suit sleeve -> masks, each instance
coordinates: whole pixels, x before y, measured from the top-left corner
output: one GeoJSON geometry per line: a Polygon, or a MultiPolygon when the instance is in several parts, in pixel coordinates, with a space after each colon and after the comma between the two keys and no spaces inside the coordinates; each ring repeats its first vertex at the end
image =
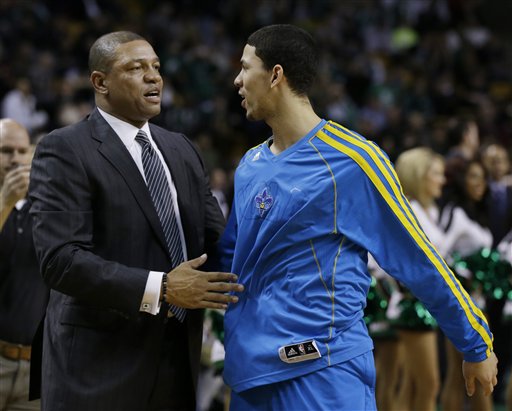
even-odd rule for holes
{"type": "Polygon", "coordinates": [[[340,232],[369,251],[383,269],[410,289],[415,296],[421,300],[436,319],[445,334],[464,355],[467,361],[481,361],[488,357],[492,349],[492,335],[483,314],[457,280],[443,259],[422,230],[408,202],[403,193],[393,168],[386,156],[377,148],[371,146],[363,150],[355,149],[347,151],[354,161],[353,166],[345,177],[349,179],[351,187],[358,187],[340,197],[338,204],[340,211],[338,221],[340,232]]]}
{"type": "Polygon", "coordinates": [[[46,136],[37,147],[32,166],[29,190],[29,196],[32,202],[33,231],[34,243],[44,281],[53,289],[88,303],[115,309],[133,316],[138,314],[148,275],[147,270],[128,267],[113,261],[108,261],[93,253],[93,233],[94,215],[92,209],[92,192],[86,171],[81,160],[81,156],[76,154],[64,135],[55,132],[46,136]]]}

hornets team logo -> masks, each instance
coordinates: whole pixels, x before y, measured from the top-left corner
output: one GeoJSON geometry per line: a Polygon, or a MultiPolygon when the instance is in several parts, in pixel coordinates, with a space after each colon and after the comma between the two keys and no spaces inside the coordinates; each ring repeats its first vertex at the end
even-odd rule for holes
{"type": "Polygon", "coordinates": [[[258,210],[260,217],[263,217],[266,212],[272,207],[274,200],[268,188],[266,186],[262,191],[262,192],[256,195],[255,199],[255,203],[256,207],[258,210]]]}

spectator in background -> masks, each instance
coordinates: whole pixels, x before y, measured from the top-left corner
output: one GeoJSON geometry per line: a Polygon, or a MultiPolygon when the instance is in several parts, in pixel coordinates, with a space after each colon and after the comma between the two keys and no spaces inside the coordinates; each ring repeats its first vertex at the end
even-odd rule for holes
{"type": "Polygon", "coordinates": [[[229,205],[227,201],[226,193],[228,182],[228,177],[226,173],[223,169],[219,168],[214,168],[210,173],[210,183],[212,194],[217,200],[223,214],[226,219],[229,214],[229,205]]]}
{"type": "Polygon", "coordinates": [[[465,257],[483,247],[491,247],[493,241],[492,234],[489,228],[489,218],[487,210],[487,199],[488,195],[487,174],[485,169],[480,161],[475,159],[468,161],[461,158],[453,158],[446,161],[446,172],[447,182],[442,196],[440,222],[442,229],[446,232],[453,230],[463,233],[458,235],[455,243],[448,252],[457,252],[465,257]],[[472,231],[467,227],[474,227],[472,231]]]}
{"type": "Polygon", "coordinates": [[[368,292],[364,318],[374,345],[374,354],[376,373],[376,384],[375,393],[377,410],[393,410],[399,403],[398,390],[403,388],[403,384],[407,386],[406,391],[412,386],[405,381],[404,362],[404,348],[396,328],[393,323],[394,315],[397,311],[398,302],[402,295],[399,284],[380,268],[373,257],[369,253],[368,258],[368,270],[373,279],[368,292]]]}
{"type": "MultiPolygon", "coordinates": [[[[438,392],[440,387],[440,379],[437,340],[437,324],[419,301],[406,290],[403,298],[399,305],[403,311],[396,322],[403,349],[403,373],[397,401],[397,409],[426,410],[435,410],[438,392]]],[[[444,160],[442,156],[425,147],[418,147],[403,152],[396,161],[396,171],[402,187],[421,226],[432,243],[444,258],[452,240],[449,239],[438,225],[439,210],[436,202],[441,196],[443,187],[445,183],[444,168],[444,160]]]]}
{"type": "Polygon", "coordinates": [[[28,189],[31,155],[30,138],[26,129],[20,124],[11,119],[0,119],[0,153],[1,157],[0,166],[0,183],[1,187],[0,194],[0,229],[1,229],[11,213],[17,202],[25,198],[28,189]]]}
{"type": "MultiPolygon", "coordinates": [[[[324,59],[320,74],[325,85],[346,84],[346,97],[338,97],[351,102],[349,107],[323,87],[313,92],[312,98],[322,114],[333,112],[335,121],[348,114],[344,124],[371,127],[371,122],[359,118],[371,92],[377,87],[387,89],[382,99],[387,134],[367,136],[377,139],[393,161],[400,153],[402,131],[389,129],[395,121],[390,105],[400,107],[399,123],[406,124],[411,112],[418,111],[425,115],[425,129],[429,130],[442,116],[448,120],[462,111],[477,119],[483,140],[490,134],[508,148],[512,141],[512,119],[507,110],[512,81],[510,42],[504,41],[497,28],[485,23],[492,12],[502,16],[509,4],[420,0],[356,2],[310,2],[286,0],[272,3],[246,0],[224,2],[222,9],[181,1],[155,5],[151,2],[124,2],[120,0],[104,0],[69,2],[64,6],[56,0],[11,1],[0,1],[0,96],[4,96],[21,76],[30,78],[34,86],[33,94],[50,116],[47,128],[60,126],[58,104],[62,103],[64,91],[58,86],[62,78],[70,75],[87,76],[87,63],[84,55],[96,37],[114,27],[140,27],[153,42],[162,59],[162,74],[171,78],[176,97],[172,107],[163,110],[157,124],[183,132],[193,139],[205,129],[212,133],[221,157],[221,168],[231,167],[225,160],[234,144],[243,146],[243,152],[254,145],[267,130],[245,121],[237,110],[237,102],[228,79],[238,58],[236,54],[241,35],[257,25],[271,23],[277,19],[310,28],[321,40],[319,47],[324,59]],[[397,38],[409,40],[407,47],[391,47],[397,38]],[[474,41],[475,27],[486,35],[479,41],[474,41]]],[[[421,140],[408,129],[409,139],[430,146],[437,144],[421,140]]]]}
{"type": "Polygon", "coordinates": [[[31,346],[33,337],[39,324],[45,313],[49,292],[40,275],[32,238],[32,221],[28,213],[29,207],[26,197],[29,180],[30,164],[32,153],[28,132],[22,125],[10,119],[0,119],[0,304],[0,410],[40,410],[40,401],[29,402],[29,373],[31,358],[31,346]]]}
{"type": "Polygon", "coordinates": [[[484,147],[481,151],[482,162],[486,170],[489,177],[488,183],[490,192],[488,210],[489,208],[489,226],[493,235],[493,245],[496,246],[512,228],[512,176],[510,173],[510,160],[506,149],[501,144],[493,143],[484,147]]]}
{"type": "Polygon", "coordinates": [[[454,157],[461,158],[465,160],[470,160],[474,159],[480,146],[479,132],[477,123],[473,120],[466,119],[460,120],[452,120],[452,124],[449,124],[448,141],[450,147],[446,156],[449,159],[454,157]]]}
{"type": "MultiPolygon", "coordinates": [[[[450,255],[456,254],[461,257],[467,257],[485,247],[492,247],[493,239],[488,224],[487,197],[488,193],[487,184],[487,176],[483,165],[477,160],[466,160],[459,157],[455,157],[447,161],[446,175],[448,181],[443,194],[440,219],[440,224],[444,231],[457,233],[456,240],[449,250],[450,255]]],[[[464,407],[464,380],[460,372],[462,356],[447,338],[445,344],[446,350],[447,366],[446,375],[441,394],[441,405],[443,410],[450,411],[462,411],[464,407]]],[[[492,407],[492,398],[485,396],[479,387],[469,401],[473,411],[490,411],[492,407]]],[[[472,292],[472,296],[483,310],[485,306],[485,301],[480,291],[472,291],[476,280],[472,277],[460,278],[468,293],[472,292]]],[[[448,255],[447,262],[452,261],[448,255]]]]}
{"type": "Polygon", "coordinates": [[[48,120],[48,116],[46,112],[37,110],[37,103],[36,98],[32,93],[30,81],[26,78],[21,78],[16,82],[16,87],[6,94],[2,101],[2,117],[6,118],[10,118],[16,121],[25,127],[31,136],[37,131],[44,127],[48,120]]]}
{"type": "MultiPolygon", "coordinates": [[[[510,172],[510,161],[506,148],[496,142],[483,147],[481,151],[482,161],[488,173],[489,196],[488,200],[489,226],[493,236],[493,246],[498,248],[503,258],[512,263],[512,176],[510,172]]],[[[512,362],[512,353],[510,349],[510,343],[512,339],[512,321],[510,321],[512,302],[510,298],[488,298],[486,302],[489,319],[495,333],[496,353],[501,354],[499,368],[504,375],[508,373],[510,381],[509,385],[512,387],[512,377],[510,373],[512,362]]],[[[505,387],[500,380],[496,392],[496,398],[500,403],[504,395],[505,387]]],[[[512,398],[510,398],[508,406],[512,407],[512,398]]]]}
{"type": "MultiPolygon", "coordinates": [[[[495,315],[492,318],[497,325],[498,336],[500,339],[495,351],[503,353],[503,360],[500,359],[500,364],[499,369],[506,375],[508,375],[508,384],[504,380],[502,386],[498,385],[498,394],[503,393],[503,398],[497,397],[497,400],[503,400],[506,404],[506,411],[512,411],[512,354],[510,348],[510,341],[512,341],[512,294],[510,291],[507,298],[498,303],[491,300],[489,305],[495,315]]],[[[499,252],[502,259],[512,265],[512,230],[510,230],[497,246],[499,252]]],[[[510,278],[510,284],[512,284],[512,278],[510,278]]]]}
{"type": "Polygon", "coordinates": [[[254,2],[250,0],[224,1],[220,7],[183,1],[163,2],[146,2],[111,0],[63,2],[59,0],[0,1],[0,99],[4,97],[22,76],[39,80],[40,60],[51,61],[44,54],[53,53],[53,61],[44,70],[43,81],[34,85],[32,93],[48,112],[49,120],[45,129],[60,127],[77,118],[88,108],[86,103],[77,107],[66,95],[82,93],[74,86],[67,91],[58,86],[63,77],[74,75],[88,78],[86,53],[96,37],[115,28],[137,27],[149,37],[162,60],[162,72],[169,78],[176,95],[169,108],[162,102],[163,113],[155,121],[158,125],[185,133],[193,139],[206,129],[213,137],[216,146],[206,151],[218,151],[219,165],[231,174],[245,151],[260,142],[262,135],[268,135],[268,129],[257,123],[246,121],[239,109],[239,101],[232,87],[231,78],[239,59],[238,50],[244,34],[259,25],[280,21],[308,27],[320,40],[322,86],[313,91],[312,98],[321,114],[352,128],[357,124],[365,125],[359,119],[369,91],[376,86],[386,87],[394,98],[383,100],[387,126],[381,135],[367,135],[381,146],[393,162],[405,147],[420,143],[446,154],[445,129],[455,115],[462,112],[477,119],[481,138],[484,144],[490,136],[510,150],[512,146],[512,117],[508,106],[512,96],[511,43],[500,31],[499,18],[503,21],[512,12],[512,2],[455,1],[449,0],[368,1],[364,2],[300,1],[254,2]],[[417,33],[413,48],[391,50],[391,37],[398,27],[409,27],[409,33],[417,33]],[[189,68],[204,45],[211,49],[200,58],[211,67],[207,72],[208,77],[196,83],[189,68]],[[425,128],[428,138],[423,141],[411,129],[403,130],[413,110],[425,115],[425,128]],[[347,84],[342,96],[336,95],[335,84],[347,84]],[[475,31],[486,34],[475,41],[475,31]],[[65,105],[50,110],[52,102],[65,105]],[[208,94],[203,92],[205,81],[209,89],[208,94]],[[382,62],[377,68],[375,60],[382,62]]]}

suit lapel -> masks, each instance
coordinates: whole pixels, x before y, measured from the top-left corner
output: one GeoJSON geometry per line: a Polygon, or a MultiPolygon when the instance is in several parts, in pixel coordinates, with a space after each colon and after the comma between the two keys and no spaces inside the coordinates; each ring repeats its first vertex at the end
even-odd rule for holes
{"type": "Polygon", "coordinates": [[[121,140],[96,109],[90,115],[89,120],[92,124],[92,137],[100,142],[98,150],[116,169],[121,175],[129,188],[132,192],[136,201],[144,214],[164,249],[167,250],[165,239],[161,224],[153,204],[145,182],[133,159],[121,140]]]}

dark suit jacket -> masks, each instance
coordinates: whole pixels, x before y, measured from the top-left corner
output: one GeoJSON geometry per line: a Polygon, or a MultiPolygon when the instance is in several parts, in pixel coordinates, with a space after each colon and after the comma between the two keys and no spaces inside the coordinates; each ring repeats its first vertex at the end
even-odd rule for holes
{"type": "MultiPolygon", "coordinates": [[[[173,268],[167,252],[163,232],[144,180],[125,146],[98,111],[94,110],[88,118],[74,125],[53,131],[39,143],[33,162],[29,194],[32,204],[34,241],[44,279],[52,289],[44,325],[41,391],[44,409],[53,411],[108,410],[144,410],[156,381],[158,367],[163,351],[171,349],[163,337],[167,326],[165,312],[155,316],[139,312],[149,270],[168,271],[173,268]]],[[[211,195],[206,174],[200,156],[186,137],[150,124],[152,136],[164,156],[176,186],[189,260],[213,249],[223,227],[224,221],[215,198],[211,195]]],[[[188,310],[186,321],[187,334],[175,337],[187,339],[190,368],[195,381],[198,372],[202,332],[202,310],[188,310]]],[[[172,353],[182,357],[185,353],[172,353]]]]}
{"type": "Polygon", "coordinates": [[[502,186],[499,190],[495,184],[490,186],[490,194],[488,197],[489,227],[493,235],[493,247],[497,246],[512,228],[512,186],[502,186]]]}
{"type": "Polygon", "coordinates": [[[10,214],[0,232],[0,339],[14,344],[31,345],[33,336],[45,312],[50,290],[44,283],[39,273],[39,266],[33,244],[31,219],[28,213],[30,206],[27,201],[21,210],[13,209],[10,214]]]}

